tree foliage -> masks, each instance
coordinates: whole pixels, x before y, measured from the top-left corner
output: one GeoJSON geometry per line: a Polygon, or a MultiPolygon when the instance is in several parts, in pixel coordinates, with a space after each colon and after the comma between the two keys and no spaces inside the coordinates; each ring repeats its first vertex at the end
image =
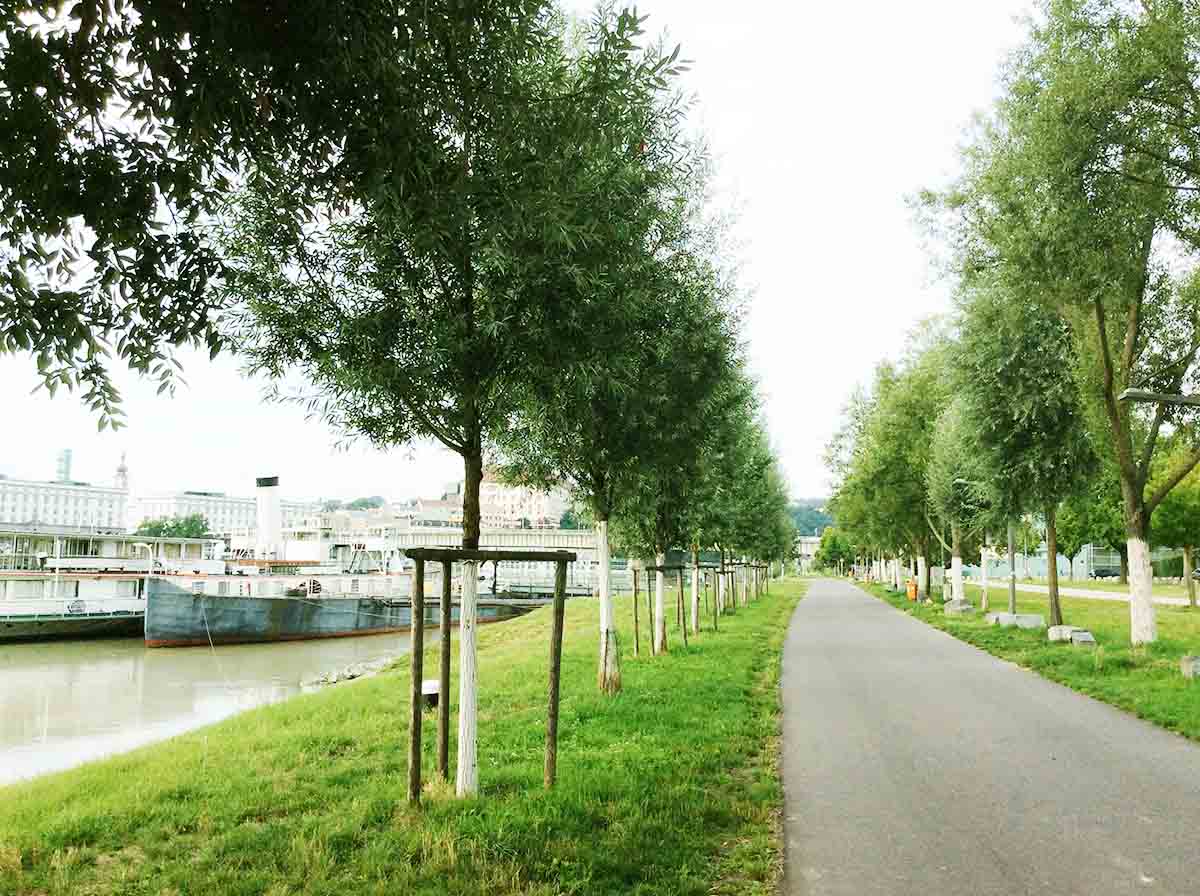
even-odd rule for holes
{"type": "Polygon", "coordinates": [[[180,538],[205,538],[211,535],[209,524],[206,517],[200,513],[147,519],[141,521],[135,530],[135,534],[153,537],[180,538]]]}

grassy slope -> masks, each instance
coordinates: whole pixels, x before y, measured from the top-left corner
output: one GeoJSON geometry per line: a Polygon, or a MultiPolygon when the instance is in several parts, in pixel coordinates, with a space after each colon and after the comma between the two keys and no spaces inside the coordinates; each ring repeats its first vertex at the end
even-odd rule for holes
{"type": "MultiPolygon", "coordinates": [[[[1200,614],[1185,607],[1157,607],[1160,641],[1145,648],[1134,649],[1129,646],[1129,608],[1125,603],[1083,598],[1062,598],[1064,622],[1091,629],[1099,645],[1094,651],[1047,641],[1045,630],[1032,631],[986,625],[980,613],[973,618],[945,617],[939,604],[917,607],[881,586],[871,586],[868,590],[914,616],[986,651],[1031,669],[1048,678],[1105,701],[1189,737],[1200,741],[1200,683],[1183,679],[1178,668],[1181,655],[1200,653],[1200,614]]],[[[1048,616],[1046,596],[1018,593],[1017,611],[1048,616]]],[[[989,587],[990,611],[1007,611],[1007,592],[989,587]]],[[[967,588],[967,598],[979,607],[980,590],[973,586],[967,588]]]]}
{"type": "MultiPolygon", "coordinates": [[[[558,788],[548,794],[541,788],[549,614],[545,611],[480,630],[480,730],[481,798],[457,801],[438,781],[427,788],[424,808],[416,813],[405,806],[408,668],[245,713],[228,721],[129,754],[0,790],[0,893],[107,894],[584,893],[696,894],[774,892],[782,852],[777,826],[782,793],[776,771],[779,656],[787,620],[805,585],[794,581],[721,622],[720,633],[703,632],[684,652],[673,629],[669,657],[633,659],[631,602],[620,601],[624,690],[617,698],[601,698],[595,686],[597,608],[593,601],[569,602],[564,649],[558,788]]],[[[424,736],[426,779],[433,778],[434,715],[427,713],[424,736]]]]}

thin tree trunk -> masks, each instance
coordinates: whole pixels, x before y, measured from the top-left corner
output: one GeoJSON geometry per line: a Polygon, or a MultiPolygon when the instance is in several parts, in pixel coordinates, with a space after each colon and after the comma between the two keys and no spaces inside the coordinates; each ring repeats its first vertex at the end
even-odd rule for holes
{"type": "Polygon", "coordinates": [[[1131,642],[1135,645],[1150,643],[1157,639],[1156,624],[1156,611],[1153,599],[1153,574],[1149,546],[1144,536],[1132,535],[1128,540],[1131,626],[1131,642]]]}
{"type": "Polygon", "coordinates": [[[1124,585],[1128,585],[1130,568],[1129,557],[1129,549],[1127,544],[1123,548],[1118,550],[1119,558],[1119,584],[1124,585]]]}
{"type": "Polygon", "coordinates": [[[459,635],[460,651],[460,682],[456,791],[459,796],[474,795],[478,789],[476,737],[477,733],[477,648],[476,644],[478,565],[474,560],[462,563],[462,580],[459,635]]]}
{"type": "Polygon", "coordinates": [[[962,546],[962,535],[960,526],[956,522],[951,526],[952,548],[952,600],[965,601],[965,593],[963,577],[962,546]]]}
{"type": "Polygon", "coordinates": [[[1183,546],[1183,571],[1187,586],[1187,593],[1189,602],[1189,606],[1194,610],[1197,606],[1197,601],[1194,577],[1193,556],[1193,546],[1183,546]]]}
{"type": "Polygon", "coordinates": [[[655,572],[654,623],[654,645],[656,653],[663,653],[666,649],[665,590],[665,576],[661,567],[665,564],[665,552],[656,554],[656,564],[659,568],[655,572]]]}
{"type": "Polygon", "coordinates": [[[555,585],[549,674],[547,723],[544,764],[544,786],[548,789],[552,788],[556,782],[558,726],[560,695],[561,661],[565,606],[566,562],[561,560],[555,564],[555,585]]]}
{"type": "Polygon", "coordinates": [[[610,592],[610,547],[608,533],[608,519],[597,519],[596,532],[599,582],[600,638],[600,650],[598,670],[598,685],[602,693],[615,694],[621,690],[618,636],[612,596],[610,592]]]}
{"type": "Polygon", "coordinates": [[[639,608],[640,597],[639,588],[639,570],[635,568],[632,570],[633,580],[633,617],[635,640],[635,657],[640,656],[639,608]]]}
{"type": "Polygon", "coordinates": [[[687,625],[684,592],[684,578],[683,569],[677,571],[679,589],[678,594],[679,618],[679,626],[685,650],[688,646],[687,635],[687,625]]]}
{"type": "Polygon", "coordinates": [[[1007,528],[1007,542],[1009,566],[1008,601],[1008,611],[1011,615],[1016,613],[1016,574],[1015,551],[1015,526],[1010,519],[1007,528]]]}
{"type": "Polygon", "coordinates": [[[1057,509],[1055,503],[1050,503],[1045,510],[1047,551],[1047,571],[1048,581],[1050,625],[1055,626],[1062,625],[1063,621],[1059,593],[1057,562],[1057,537],[1056,514],[1057,509]]]}
{"type": "Polygon", "coordinates": [[[480,489],[483,473],[482,449],[477,443],[474,448],[463,454],[464,466],[463,525],[462,548],[467,549],[479,549],[481,520],[480,511],[480,489]]]}
{"type": "Polygon", "coordinates": [[[700,628],[700,583],[699,550],[695,545],[692,552],[692,565],[691,618],[692,629],[694,634],[699,634],[700,628]]]}
{"type": "Polygon", "coordinates": [[[981,589],[980,612],[987,613],[989,609],[988,574],[988,549],[986,543],[981,549],[981,589]]]}
{"type": "Polygon", "coordinates": [[[923,553],[918,556],[917,560],[918,572],[917,576],[918,586],[918,599],[922,600],[929,596],[930,584],[930,569],[927,557],[923,553]]]}

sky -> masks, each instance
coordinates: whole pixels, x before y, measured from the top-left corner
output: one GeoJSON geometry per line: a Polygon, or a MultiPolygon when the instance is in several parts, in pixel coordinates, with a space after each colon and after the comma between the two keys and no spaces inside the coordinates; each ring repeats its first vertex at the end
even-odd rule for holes
{"type": "MultiPolygon", "coordinates": [[[[868,0],[862,3],[699,0],[647,0],[637,5],[651,33],[665,32],[692,64],[684,84],[696,97],[691,123],[712,147],[718,170],[717,203],[737,213],[736,235],[749,302],[745,333],[750,367],[760,383],[770,436],[794,497],[823,497],[830,490],[822,453],[854,384],[867,382],[878,360],[899,355],[907,332],[921,319],[949,308],[948,288],[933,278],[906,200],[923,187],[943,185],[956,169],[956,150],[974,113],[987,109],[997,92],[999,65],[1021,38],[1030,0],[868,0]]],[[[0,384],[10,431],[0,452],[0,475],[52,479],[58,450],[72,448],[74,479],[111,483],[122,452],[127,452],[133,493],[191,489],[252,495],[255,476],[280,475],[283,493],[298,498],[437,495],[462,473],[459,458],[431,444],[382,453],[363,446],[339,447],[337,436],[298,408],[262,402],[262,385],[241,377],[236,359],[183,354],[186,382],[170,397],[128,375],[120,375],[128,426],[117,432],[97,433],[95,419],[70,394],[37,392],[32,360],[0,355],[0,384]]],[[[567,7],[585,14],[591,4],[571,3],[567,7]]]]}

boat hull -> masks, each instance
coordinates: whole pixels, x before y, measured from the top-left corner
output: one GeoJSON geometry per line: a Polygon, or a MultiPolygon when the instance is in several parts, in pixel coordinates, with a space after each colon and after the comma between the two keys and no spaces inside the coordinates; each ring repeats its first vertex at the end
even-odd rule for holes
{"type": "MultiPolygon", "coordinates": [[[[145,623],[145,642],[148,647],[171,647],[301,640],[359,636],[410,631],[412,624],[410,601],[371,597],[347,596],[298,597],[278,596],[220,596],[193,593],[170,583],[155,583],[148,596],[145,623]]],[[[498,621],[520,615],[522,610],[496,605],[478,607],[479,623],[498,621]]],[[[437,626],[440,621],[440,608],[435,604],[426,606],[426,626],[437,626]]],[[[456,623],[458,614],[456,606],[452,612],[452,623],[456,623]]]]}
{"type": "Polygon", "coordinates": [[[23,619],[15,617],[0,619],[0,642],[44,640],[62,638],[82,638],[133,637],[143,634],[143,618],[141,614],[131,614],[127,616],[100,615],[93,617],[73,615],[69,616],[23,619]]]}

